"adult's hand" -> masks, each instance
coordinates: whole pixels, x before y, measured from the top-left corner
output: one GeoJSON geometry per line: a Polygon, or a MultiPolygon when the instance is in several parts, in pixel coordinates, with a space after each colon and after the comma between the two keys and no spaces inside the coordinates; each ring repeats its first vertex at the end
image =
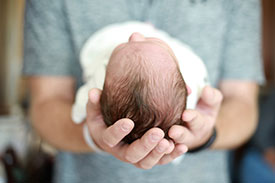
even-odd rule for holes
{"type": "Polygon", "coordinates": [[[192,149],[200,146],[204,144],[210,137],[213,132],[213,128],[214,128],[223,97],[220,91],[216,89],[209,86],[207,86],[203,89],[201,97],[197,104],[196,109],[192,110],[185,110],[182,116],[182,120],[186,122],[186,126],[175,125],[171,127],[168,134],[170,138],[172,138],[176,144],[183,144],[187,145],[188,149],[192,149]]]}
{"type": "Polygon", "coordinates": [[[127,134],[129,134],[134,127],[134,123],[129,119],[121,119],[112,125],[107,127],[103,120],[103,118],[101,114],[99,101],[101,95],[101,91],[97,89],[92,89],[89,93],[89,100],[87,106],[87,116],[86,121],[92,138],[98,147],[104,151],[111,154],[118,159],[122,161],[130,163],[134,165],[139,168],[145,169],[149,169],[158,164],[161,159],[167,154],[171,154],[170,156],[172,157],[169,162],[182,154],[185,149],[183,151],[178,150],[174,150],[174,143],[164,138],[164,133],[161,129],[157,128],[153,128],[149,130],[139,139],[130,144],[123,143],[122,140],[127,134]]]}

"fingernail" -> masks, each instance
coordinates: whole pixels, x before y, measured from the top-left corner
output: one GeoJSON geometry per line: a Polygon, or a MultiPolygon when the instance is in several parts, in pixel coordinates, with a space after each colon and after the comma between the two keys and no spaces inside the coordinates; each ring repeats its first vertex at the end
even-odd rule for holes
{"type": "Polygon", "coordinates": [[[159,141],[161,138],[161,136],[155,134],[151,134],[151,141],[154,142],[159,141]]]}
{"type": "Polygon", "coordinates": [[[122,130],[126,132],[130,130],[131,126],[128,124],[124,122],[121,127],[122,130]]]}

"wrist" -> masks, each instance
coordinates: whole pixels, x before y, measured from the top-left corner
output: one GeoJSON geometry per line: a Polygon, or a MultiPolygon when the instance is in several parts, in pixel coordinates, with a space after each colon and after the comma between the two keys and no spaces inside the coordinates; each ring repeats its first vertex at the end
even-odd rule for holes
{"type": "Polygon", "coordinates": [[[210,136],[206,142],[198,147],[192,149],[187,152],[190,153],[194,153],[202,151],[211,147],[213,143],[214,143],[217,136],[217,132],[215,127],[214,127],[212,132],[210,136]]]}
{"type": "Polygon", "coordinates": [[[93,152],[100,153],[104,153],[104,151],[99,147],[98,147],[92,138],[89,131],[87,124],[85,123],[83,126],[83,136],[86,143],[93,152]]]}

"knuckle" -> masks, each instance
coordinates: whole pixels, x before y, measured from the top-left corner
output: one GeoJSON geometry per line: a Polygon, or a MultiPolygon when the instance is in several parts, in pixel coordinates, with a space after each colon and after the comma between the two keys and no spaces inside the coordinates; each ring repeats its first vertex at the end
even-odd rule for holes
{"type": "Polygon", "coordinates": [[[151,151],[152,147],[148,140],[144,139],[145,140],[141,140],[141,146],[142,150],[146,152],[151,151]]]}
{"type": "Polygon", "coordinates": [[[152,149],[151,148],[148,144],[142,144],[142,146],[141,146],[144,152],[148,152],[152,149]]]}

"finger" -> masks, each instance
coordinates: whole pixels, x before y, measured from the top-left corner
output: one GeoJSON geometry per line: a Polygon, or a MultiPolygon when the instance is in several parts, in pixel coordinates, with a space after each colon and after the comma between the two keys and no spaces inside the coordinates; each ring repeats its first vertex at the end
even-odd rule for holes
{"type": "Polygon", "coordinates": [[[191,88],[187,85],[186,85],[188,96],[192,93],[192,92],[191,88]]]}
{"type": "Polygon", "coordinates": [[[96,88],[94,88],[90,90],[89,93],[89,98],[90,102],[95,104],[99,103],[101,95],[101,90],[96,88]]]}
{"type": "Polygon", "coordinates": [[[125,136],[129,134],[134,127],[134,123],[132,120],[125,118],[117,121],[117,122],[110,126],[103,132],[102,137],[103,142],[110,147],[113,147],[119,143],[125,136]]]}
{"type": "Polygon", "coordinates": [[[100,105],[100,104],[101,90],[95,88],[90,90],[88,96],[89,94],[89,99],[87,105],[87,119],[89,119],[93,120],[98,117],[101,116],[100,105]]]}
{"type": "Polygon", "coordinates": [[[174,151],[172,153],[165,155],[159,160],[158,164],[162,165],[170,163],[172,161],[178,157],[182,155],[188,151],[188,147],[186,145],[182,144],[176,144],[174,151]]]}
{"type": "Polygon", "coordinates": [[[203,90],[201,96],[201,98],[199,102],[200,102],[210,107],[217,107],[218,104],[218,107],[221,102],[223,98],[223,96],[221,92],[217,89],[213,88],[209,86],[206,86],[203,90]]]}
{"type": "Polygon", "coordinates": [[[193,141],[194,137],[194,136],[190,131],[190,130],[183,126],[179,125],[173,125],[170,129],[168,133],[169,137],[174,140],[175,143],[180,143],[189,144],[193,141]]]}
{"type": "Polygon", "coordinates": [[[99,102],[101,94],[101,90],[95,88],[90,90],[88,96],[89,94],[89,99],[87,105],[87,114],[86,121],[90,132],[93,139],[99,139],[95,137],[101,137],[102,132],[107,128],[102,118],[100,110],[100,106],[99,102]]]}
{"type": "Polygon", "coordinates": [[[185,110],[182,116],[182,120],[186,122],[187,126],[192,130],[199,130],[203,127],[205,122],[205,118],[203,117],[201,113],[196,110],[185,110]]]}
{"type": "Polygon", "coordinates": [[[157,146],[161,139],[163,139],[164,135],[164,133],[161,129],[157,128],[152,128],[144,134],[141,138],[142,139],[138,139],[131,144],[130,145],[127,150],[125,156],[126,160],[132,163],[136,163],[145,157],[157,146]]]}
{"type": "Polygon", "coordinates": [[[154,149],[143,159],[139,162],[137,163],[137,167],[144,169],[150,169],[155,165],[156,165],[163,155],[165,155],[166,152],[170,145],[168,140],[166,139],[162,139],[154,149]]]}
{"type": "Polygon", "coordinates": [[[169,140],[169,148],[166,150],[166,154],[170,154],[174,149],[175,148],[175,144],[174,144],[173,140],[169,140]]]}

